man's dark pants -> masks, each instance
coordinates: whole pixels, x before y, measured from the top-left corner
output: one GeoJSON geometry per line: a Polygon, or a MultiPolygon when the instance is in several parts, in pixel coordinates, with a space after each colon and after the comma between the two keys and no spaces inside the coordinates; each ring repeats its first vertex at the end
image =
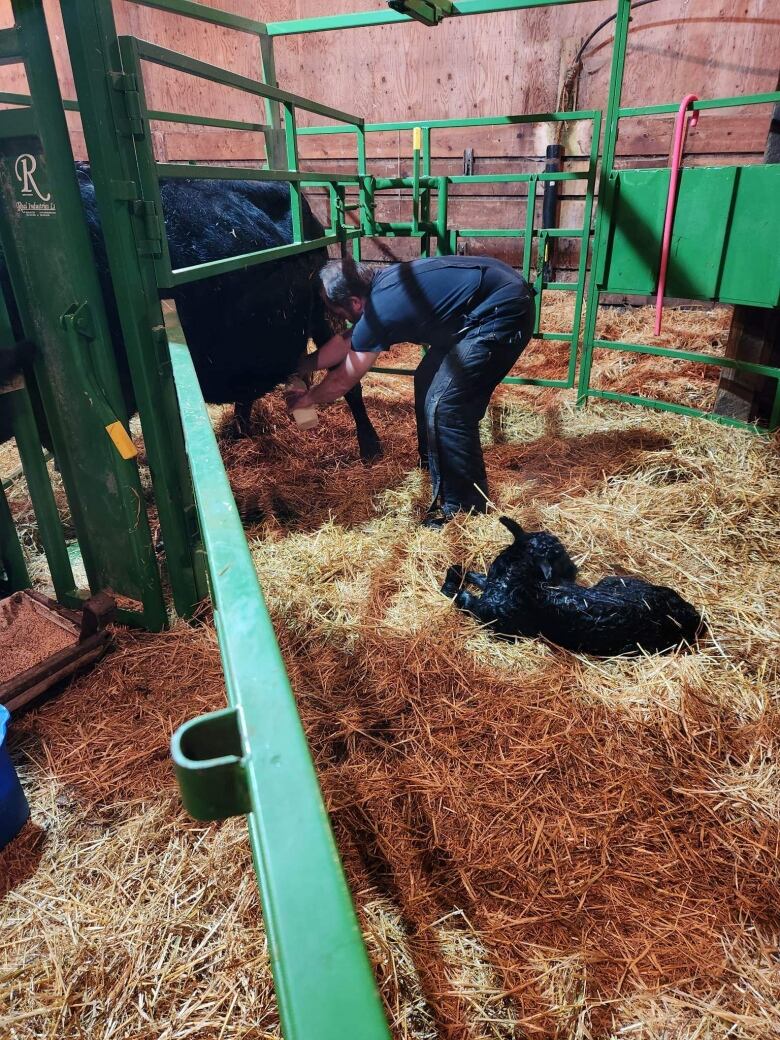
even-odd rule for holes
{"type": "Polygon", "coordinates": [[[434,505],[438,504],[447,515],[461,510],[484,512],[487,506],[487,481],[479,434],[479,423],[484,416],[494,390],[511,369],[531,337],[535,309],[531,300],[527,314],[518,318],[516,334],[500,340],[486,336],[477,328],[470,330],[453,344],[431,348],[416,370],[414,381],[416,414],[420,460],[430,469],[434,505]]]}

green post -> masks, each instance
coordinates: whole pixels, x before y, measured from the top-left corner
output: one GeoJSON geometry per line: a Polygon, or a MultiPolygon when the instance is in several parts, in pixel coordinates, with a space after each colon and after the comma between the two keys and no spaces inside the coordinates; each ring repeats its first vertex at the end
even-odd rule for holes
{"type": "MultiPolygon", "coordinates": [[[[136,244],[148,241],[150,204],[142,198],[140,186],[142,180],[135,154],[152,159],[148,122],[131,120],[133,96],[139,82],[127,79],[122,65],[111,6],[99,0],[63,0],[61,7],[103,231],[120,321],[152,475],[174,601],[179,616],[190,616],[207,591],[193,498],[181,431],[152,251],[136,244]]],[[[160,251],[165,234],[161,213],[156,214],[160,251]]]]}
{"type": "Polygon", "coordinates": [[[592,364],[593,347],[600,296],[600,266],[606,245],[606,237],[610,226],[613,202],[613,182],[612,175],[617,141],[621,98],[632,0],[617,0],[617,15],[614,32],[614,42],[607,108],[605,115],[604,140],[598,201],[587,303],[587,308],[577,395],[577,403],[582,406],[587,400],[592,364]]]}
{"type": "MultiPolygon", "coordinates": [[[[268,169],[284,169],[284,153],[283,136],[278,104],[269,98],[264,98],[266,121],[270,126],[264,133],[268,169]]],[[[266,33],[261,33],[259,39],[261,62],[261,70],[263,82],[273,87],[278,86],[276,78],[273,39],[266,33]]]]}
{"type": "MultiPolygon", "coordinates": [[[[287,171],[298,173],[299,168],[294,107],[291,103],[283,103],[287,171]]],[[[300,183],[291,179],[290,184],[292,235],[292,244],[299,244],[304,241],[302,208],[302,199],[300,183]]]]}

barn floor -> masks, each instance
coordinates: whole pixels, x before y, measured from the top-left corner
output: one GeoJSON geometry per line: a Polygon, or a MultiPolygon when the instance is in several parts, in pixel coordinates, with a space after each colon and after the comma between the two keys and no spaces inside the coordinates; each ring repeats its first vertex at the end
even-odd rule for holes
{"type": "MultiPolygon", "coordinates": [[[[484,426],[485,450],[496,514],[454,522],[443,534],[418,528],[427,488],[417,468],[409,381],[375,376],[367,382],[367,403],[385,444],[385,459],[367,469],[359,463],[347,413],[332,406],[314,436],[297,433],[276,401],[256,410],[271,431],[255,441],[223,441],[223,450],[308,735],[395,1036],[412,1040],[538,1037],[566,1040],[763,1040],[780,1034],[780,778],[777,767],[780,588],[775,564],[780,498],[778,442],[675,416],[616,406],[573,410],[570,393],[502,388],[484,426]],[[499,511],[557,532],[589,581],[623,569],[673,586],[705,612],[710,631],[694,653],[659,658],[600,661],[570,655],[535,640],[497,643],[436,591],[449,562],[482,565],[505,541],[499,511]]],[[[279,1035],[265,944],[243,820],[205,827],[188,819],[180,808],[168,760],[169,735],[182,720],[225,703],[215,637],[207,617],[159,636],[118,631],[116,651],[54,700],[16,720],[12,748],[33,806],[32,822],[0,859],[0,1036],[15,1040],[42,1038],[235,1040],[279,1035]]],[[[602,385],[698,403],[711,401],[715,385],[701,366],[608,357],[596,361],[602,385]]],[[[728,319],[682,312],[668,317],[668,342],[719,350],[728,319]]],[[[646,312],[608,314],[613,337],[646,336],[646,312]]],[[[554,375],[563,357],[548,345],[523,358],[523,373],[554,375]]]]}

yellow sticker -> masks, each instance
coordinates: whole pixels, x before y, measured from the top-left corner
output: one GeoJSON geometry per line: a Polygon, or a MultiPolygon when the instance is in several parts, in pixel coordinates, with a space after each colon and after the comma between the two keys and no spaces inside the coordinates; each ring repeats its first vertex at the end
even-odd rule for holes
{"type": "Polygon", "coordinates": [[[422,127],[413,127],[413,150],[419,151],[422,147],[422,127]]]}
{"type": "Polygon", "coordinates": [[[137,450],[126,430],[120,421],[115,421],[105,427],[107,432],[122,458],[128,460],[137,456],[137,450]]]}

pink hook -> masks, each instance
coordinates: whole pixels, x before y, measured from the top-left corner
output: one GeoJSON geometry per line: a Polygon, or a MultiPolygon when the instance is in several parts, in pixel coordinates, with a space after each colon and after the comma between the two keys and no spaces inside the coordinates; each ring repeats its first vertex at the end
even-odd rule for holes
{"type": "Polygon", "coordinates": [[[674,216],[684,145],[690,116],[690,125],[694,126],[698,123],[699,111],[689,112],[689,106],[698,99],[697,95],[689,94],[682,100],[675,120],[673,149],[672,150],[670,180],[665,219],[656,303],[655,336],[660,335],[663,310],[663,304],[674,216]]]}

